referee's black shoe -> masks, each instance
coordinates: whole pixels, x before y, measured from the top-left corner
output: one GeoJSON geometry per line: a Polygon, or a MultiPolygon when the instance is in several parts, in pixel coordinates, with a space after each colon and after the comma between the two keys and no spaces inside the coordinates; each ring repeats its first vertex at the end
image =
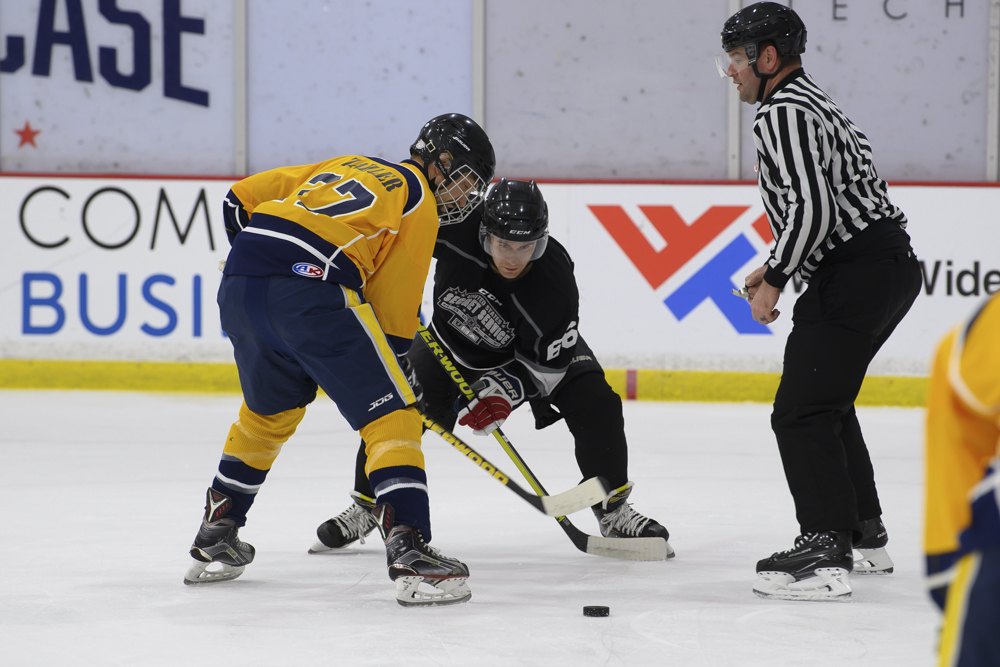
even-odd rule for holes
{"type": "Polygon", "coordinates": [[[755,594],[764,598],[794,600],[840,600],[849,599],[851,595],[849,575],[853,568],[852,535],[850,531],[829,531],[814,533],[806,533],[797,537],[793,549],[775,553],[759,561],[756,568],[758,577],[753,589],[755,594]]]}
{"type": "Polygon", "coordinates": [[[862,522],[862,539],[853,546],[860,556],[854,559],[853,574],[864,575],[884,575],[891,574],[894,569],[894,565],[885,548],[888,541],[887,532],[879,516],[862,522]]]}

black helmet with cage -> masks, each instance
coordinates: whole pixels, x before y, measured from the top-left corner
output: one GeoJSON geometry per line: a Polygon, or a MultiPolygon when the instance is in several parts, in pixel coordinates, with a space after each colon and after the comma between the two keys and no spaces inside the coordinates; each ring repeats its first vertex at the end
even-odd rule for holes
{"type": "Polygon", "coordinates": [[[486,199],[484,215],[480,228],[480,240],[486,253],[493,256],[495,242],[510,247],[514,250],[523,249],[526,261],[535,261],[544,253],[548,239],[548,212],[547,205],[535,181],[510,180],[503,177],[490,191],[486,199]]]}
{"type": "MultiPolygon", "coordinates": [[[[737,71],[749,66],[753,67],[754,74],[763,79],[768,79],[769,75],[761,75],[757,68],[757,60],[766,42],[774,45],[778,55],[784,58],[796,56],[805,51],[807,32],[803,22],[796,12],[789,7],[773,2],[759,2],[742,9],[731,16],[726,22],[721,33],[723,52],[717,56],[716,63],[721,76],[726,77],[730,64],[730,53],[741,46],[746,52],[746,61],[737,71]]],[[[762,98],[764,85],[760,89],[758,103],[762,98]]]]}
{"type": "Polygon", "coordinates": [[[411,154],[419,156],[426,164],[433,164],[444,177],[444,181],[436,188],[435,197],[438,203],[440,224],[445,225],[461,222],[483,201],[487,188],[492,180],[496,164],[494,149],[485,131],[472,119],[462,114],[452,113],[438,116],[425,123],[417,139],[410,147],[411,154]],[[465,204],[459,204],[452,191],[456,184],[460,186],[465,199],[465,204]]]}

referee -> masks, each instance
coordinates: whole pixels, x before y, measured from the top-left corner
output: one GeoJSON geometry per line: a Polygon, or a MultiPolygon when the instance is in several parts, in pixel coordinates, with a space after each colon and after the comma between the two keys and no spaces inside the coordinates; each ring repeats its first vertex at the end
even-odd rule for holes
{"type": "Polygon", "coordinates": [[[849,572],[889,574],[892,569],[871,460],[853,406],[870,362],[910,308],[919,291],[922,277],[905,229],[906,215],[888,199],[886,183],[877,176],[868,139],[802,69],[800,54],[805,50],[806,28],[794,10],[776,3],[758,2],[729,17],[722,31],[723,52],[716,58],[721,75],[732,79],[742,102],[760,105],[753,125],[759,188],[776,242],[766,263],[745,277],[754,319],[768,325],[780,316],[776,306],[783,287],[796,272],[808,287],[793,306],[793,327],[785,346],[783,372],[770,417],[801,531],[792,548],[759,561],[754,592],[761,597],[784,599],[842,599],[851,597],[849,572]],[[856,561],[851,547],[862,554],[856,561]]]}

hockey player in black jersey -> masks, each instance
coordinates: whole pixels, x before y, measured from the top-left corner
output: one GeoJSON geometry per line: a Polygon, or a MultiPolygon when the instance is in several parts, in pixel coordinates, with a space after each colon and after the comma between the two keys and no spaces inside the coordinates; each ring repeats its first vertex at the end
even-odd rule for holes
{"type": "MultiPolygon", "coordinates": [[[[527,402],[531,405],[538,430],[564,419],[575,440],[575,456],[584,479],[603,475],[613,489],[603,503],[592,507],[604,537],[669,539],[667,528],[635,511],[627,501],[633,487],[626,472],[628,455],[621,401],[605,380],[603,369],[579,332],[579,296],[571,258],[563,246],[548,234],[548,208],[535,182],[502,179],[490,192],[484,204],[460,224],[441,225],[435,248],[434,310],[429,329],[471,385],[475,397],[468,401],[418,334],[406,357],[421,412],[451,430],[457,421],[484,436],[499,427],[513,410],[527,402]]],[[[318,541],[309,552],[316,553],[340,548],[366,536],[376,525],[370,514],[372,490],[365,475],[365,448],[363,442],[358,454],[353,506],[318,527],[318,541]]],[[[667,541],[667,557],[675,555],[667,541]]]]}

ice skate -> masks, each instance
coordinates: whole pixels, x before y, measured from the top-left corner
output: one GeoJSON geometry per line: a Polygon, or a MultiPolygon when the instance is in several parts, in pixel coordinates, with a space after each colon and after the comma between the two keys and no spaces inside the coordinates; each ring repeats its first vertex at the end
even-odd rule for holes
{"type": "Polygon", "coordinates": [[[669,542],[669,533],[667,529],[656,521],[641,514],[634,510],[627,500],[635,483],[630,481],[621,487],[612,491],[600,505],[594,505],[592,509],[600,524],[601,536],[609,538],[662,538],[666,544],[666,558],[673,558],[675,553],[669,542]]]}
{"type": "Polygon", "coordinates": [[[818,533],[807,533],[796,537],[794,548],[773,555],[758,562],[757,569],[758,577],[753,589],[754,593],[762,598],[789,600],[849,600],[852,592],[849,577],[853,564],[851,545],[851,534],[847,531],[830,531],[818,533]]]}
{"type": "Polygon", "coordinates": [[[224,517],[233,506],[231,498],[210,487],[207,492],[206,511],[202,524],[190,549],[190,554],[194,560],[184,577],[184,584],[197,584],[235,579],[243,573],[246,565],[253,561],[255,553],[255,547],[238,539],[238,527],[233,520],[224,517]]]}
{"type": "Polygon", "coordinates": [[[388,503],[375,506],[373,514],[386,547],[389,578],[396,583],[396,597],[399,604],[405,606],[419,606],[452,604],[466,602],[471,598],[471,592],[466,582],[469,575],[468,567],[456,559],[445,557],[437,549],[426,544],[419,530],[411,526],[395,523],[393,508],[388,503]]]}
{"type": "Polygon", "coordinates": [[[372,515],[372,511],[375,507],[373,499],[356,491],[351,491],[353,503],[350,507],[337,516],[326,521],[317,528],[318,541],[307,551],[312,554],[323,553],[341,549],[359,540],[361,544],[365,544],[365,537],[371,533],[376,527],[376,523],[372,515]]]}
{"type": "Polygon", "coordinates": [[[862,522],[863,538],[852,546],[859,556],[855,556],[852,573],[862,575],[884,575],[891,574],[894,569],[894,565],[885,548],[888,541],[887,532],[879,516],[862,522]]]}

